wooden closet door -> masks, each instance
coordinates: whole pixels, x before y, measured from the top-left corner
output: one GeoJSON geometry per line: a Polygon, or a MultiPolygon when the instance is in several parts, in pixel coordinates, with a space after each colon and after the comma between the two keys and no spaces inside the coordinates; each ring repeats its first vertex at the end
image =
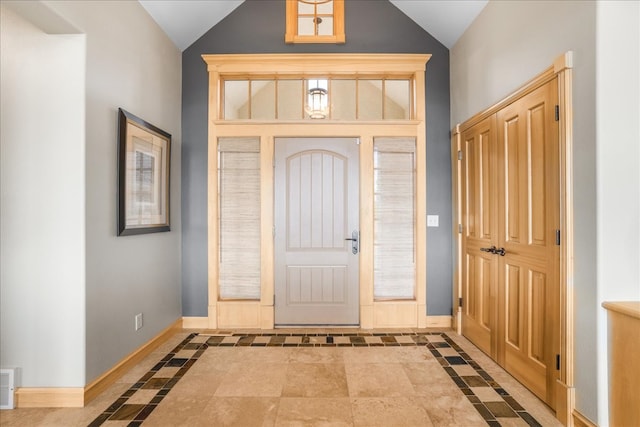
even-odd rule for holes
{"type": "Polygon", "coordinates": [[[484,120],[466,131],[462,134],[461,185],[461,205],[463,228],[462,251],[462,332],[466,337],[487,354],[494,356],[496,349],[495,330],[497,310],[497,300],[498,260],[496,256],[486,250],[498,244],[497,185],[497,146],[495,136],[495,115],[484,120]]]}
{"type": "Polygon", "coordinates": [[[555,356],[558,352],[559,312],[559,247],[556,242],[556,232],[559,228],[559,196],[558,123],[555,119],[555,107],[557,103],[557,82],[553,80],[497,112],[498,168],[498,247],[505,252],[496,256],[498,263],[498,361],[502,366],[553,408],[555,404],[554,385],[556,376],[555,356]]]}

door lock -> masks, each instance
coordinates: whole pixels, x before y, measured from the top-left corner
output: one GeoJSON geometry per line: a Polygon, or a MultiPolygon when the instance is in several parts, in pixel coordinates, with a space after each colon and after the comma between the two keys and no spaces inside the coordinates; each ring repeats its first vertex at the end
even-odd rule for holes
{"type": "Polygon", "coordinates": [[[352,252],[355,256],[359,251],[359,232],[355,229],[352,233],[352,237],[350,238],[346,238],[343,240],[347,241],[351,241],[352,245],[352,252]]]}

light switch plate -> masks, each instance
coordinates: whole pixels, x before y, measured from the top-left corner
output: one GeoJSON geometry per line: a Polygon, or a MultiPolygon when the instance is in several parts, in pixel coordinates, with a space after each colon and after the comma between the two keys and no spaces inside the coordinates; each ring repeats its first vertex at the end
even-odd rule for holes
{"type": "Polygon", "coordinates": [[[427,215],[427,227],[439,227],[439,216],[437,215],[427,215]]]}

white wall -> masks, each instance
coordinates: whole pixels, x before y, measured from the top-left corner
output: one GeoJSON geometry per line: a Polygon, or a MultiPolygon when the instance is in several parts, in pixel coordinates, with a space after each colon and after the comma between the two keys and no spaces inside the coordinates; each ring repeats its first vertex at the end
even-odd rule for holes
{"type": "MultiPolygon", "coordinates": [[[[640,300],[640,1],[602,1],[597,4],[596,37],[596,93],[597,181],[598,203],[597,213],[598,289],[598,304],[608,301],[640,300]]],[[[608,353],[601,350],[607,347],[607,312],[598,306],[598,416],[600,425],[607,425],[608,353]]]]}
{"type": "Polygon", "coordinates": [[[598,354],[596,337],[598,310],[596,272],[596,156],[595,32],[596,3],[591,1],[521,1],[515,2],[491,1],[451,51],[452,124],[459,123],[496,102],[516,89],[551,65],[556,57],[569,50],[574,51],[574,158],[574,189],[575,273],[574,277],[576,316],[576,353],[575,367],[576,405],[579,411],[592,420],[597,420],[598,386],[596,376],[598,354]]]}
{"type": "Polygon", "coordinates": [[[181,317],[180,153],[181,149],[181,53],[137,1],[44,1],[46,5],[87,35],[86,122],[86,327],[87,333],[86,360],[87,383],[91,381],[181,317]],[[116,237],[117,190],[117,111],[119,106],[172,135],[171,166],[171,232],[116,237]],[[138,312],[144,314],[144,328],[134,332],[134,317],[138,312]]]}
{"type": "Polygon", "coordinates": [[[0,317],[0,365],[18,367],[22,369],[22,384],[32,387],[80,387],[84,385],[85,311],[85,184],[84,167],[85,37],[81,35],[49,35],[25,20],[13,11],[0,5],[1,122],[0,131],[1,162],[0,317]]]}
{"type": "Polygon", "coordinates": [[[181,54],[137,1],[56,1],[2,2],[49,32],[63,33],[69,28],[77,29],[81,36],[51,36],[29,26],[15,14],[2,13],[2,338],[2,365],[23,366],[23,386],[79,387],[86,385],[181,317],[180,157],[181,147],[181,54]],[[116,238],[117,206],[117,111],[119,106],[172,134],[171,167],[171,232],[116,238]],[[144,314],[143,329],[134,331],[134,315],[144,314]],[[20,23],[5,25],[12,18],[20,23]]]}
{"type": "Polygon", "coordinates": [[[452,124],[461,122],[496,102],[551,65],[556,57],[568,50],[574,51],[574,127],[574,189],[575,273],[574,277],[575,303],[575,378],[577,410],[599,425],[607,425],[606,317],[599,304],[606,299],[638,299],[639,239],[628,236],[638,236],[639,198],[638,76],[639,38],[638,2],[546,1],[490,1],[481,14],[453,48],[451,52],[452,124]]]}

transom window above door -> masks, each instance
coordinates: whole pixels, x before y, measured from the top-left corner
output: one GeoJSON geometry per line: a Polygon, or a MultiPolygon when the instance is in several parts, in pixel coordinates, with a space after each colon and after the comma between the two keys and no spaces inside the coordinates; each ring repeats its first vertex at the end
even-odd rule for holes
{"type": "Polygon", "coordinates": [[[267,78],[261,76],[257,78],[223,77],[222,90],[223,107],[221,111],[223,120],[293,120],[316,119],[343,120],[410,120],[414,117],[413,98],[413,81],[411,77],[390,75],[391,76],[365,76],[356,78],[340,76],[300,76],[267,78]]]}

